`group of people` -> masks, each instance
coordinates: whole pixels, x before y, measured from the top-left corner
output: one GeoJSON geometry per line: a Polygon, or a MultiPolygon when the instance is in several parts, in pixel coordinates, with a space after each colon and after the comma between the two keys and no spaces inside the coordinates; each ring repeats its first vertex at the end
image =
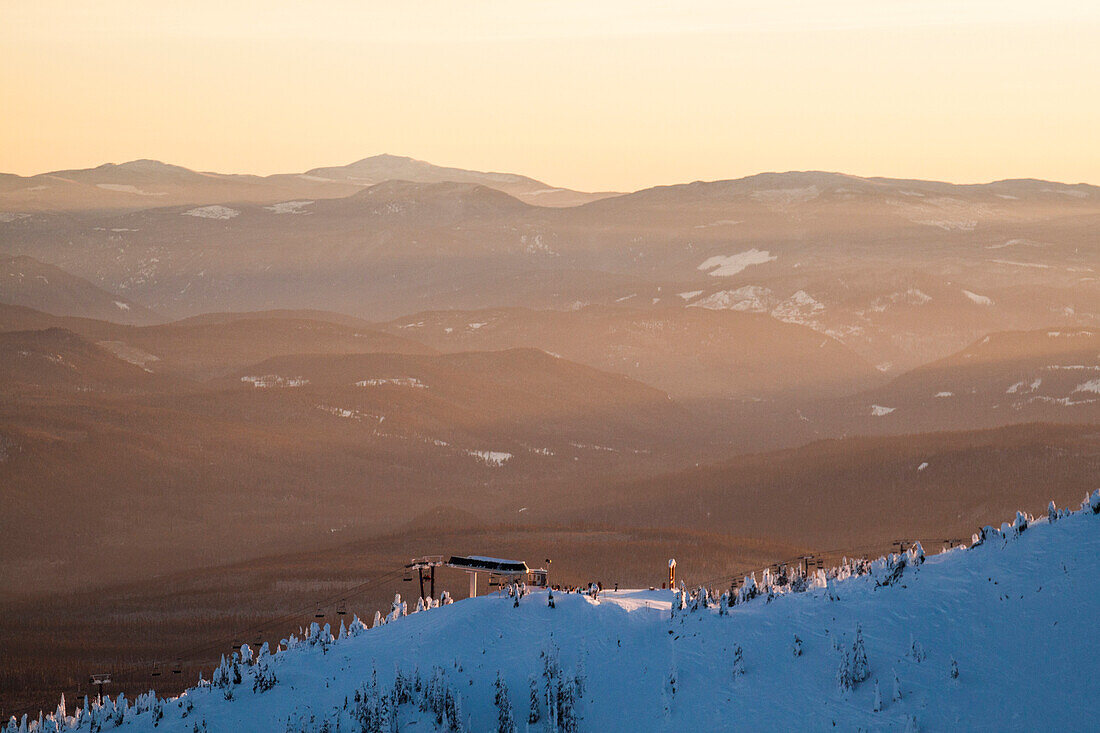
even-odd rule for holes
{"type": "MultiPolygon", "coordinates": [[[[598,598],[599,594],[604,590],[604,585],[601,580],[584,585],[578,585],[574,586],[570,585],[565,586],[559,585],[551,585],[552,590],[563,593],[575,593],[588,595],[593,599],[598,598]]],[[[619,590],[618,582],[614,584],[614,591],[619,590]]]]}

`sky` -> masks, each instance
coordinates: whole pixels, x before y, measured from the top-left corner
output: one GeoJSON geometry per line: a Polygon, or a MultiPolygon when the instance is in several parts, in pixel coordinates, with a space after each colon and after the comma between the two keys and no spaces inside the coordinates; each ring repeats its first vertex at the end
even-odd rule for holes
{"type": "Polygon", "coordinates": [[[1100,184],[1100,4],[1092,0],[950,0],[710,0],[674,2],[645,0],[371,0],[302,2],[229,0],[0,0],[0,171],[24,175],[149,157],[201,170],[266,174],[343,164],[378,153],[407,155],[443,165],[520,173],[557,185],[589,190],[630,190],[661,184],[737,177],[770,170],[833,170],[856,174],[976,182],[1021,176],[1100,184]]]}

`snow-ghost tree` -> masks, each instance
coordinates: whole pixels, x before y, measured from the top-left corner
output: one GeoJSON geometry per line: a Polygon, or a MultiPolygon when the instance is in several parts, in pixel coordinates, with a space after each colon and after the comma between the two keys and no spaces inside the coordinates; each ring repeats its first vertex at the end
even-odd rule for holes
{"type": "Polygon", "coordinates": [[[870,674],[870,670],[862,636],[861,626],[857,623],[855,638],[852,649],[852,675],[855,683],[861,682],[868,678],[870,674]]]}
{"type": "Polygon", "coordinates": [[[494,683],[495,692],[494,701],[497,711],[498,724],[497,729],[498,733],[517,733],[507,686],[499,670],[494,683]]]}
{"type": "Polygon", "coordinates": [[[734,679],[744,675],[745,671],[742,647],[737,643],[734,648],[731,666],[731,674],[734,679]]]}
{"type": "Polygon", "coordinates": [[[529,690],[530,694],[529,699],[528,726],[532,726],[538,723],[541,719],[541,707],[537,681],[535,675],[529,675],[529,690]]]}

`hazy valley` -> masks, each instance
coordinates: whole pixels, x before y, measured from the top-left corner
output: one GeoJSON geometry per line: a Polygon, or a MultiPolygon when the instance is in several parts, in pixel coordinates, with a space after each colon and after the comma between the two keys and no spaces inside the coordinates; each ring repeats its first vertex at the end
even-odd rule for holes
{"type": "MultiPolygon", "coordinates": [[[[697,582],[811,552],[888,550],[897,538],[952,541],[1014,512],[1080,500],[1100,469],[1100,188],[1029,180],[966,186],[821,173],[779,173],[610,194],[557,189],[525,177],[442,168],[406,158],[379,155],[348,166],[266,177],[202,173],[150,161],[0,180],[0,533],[4,540],[4,715],[45,705],[93,666],[152,663],[172,656],[173,639],[200,649],[187,659],[189,674],[217,660],[209,646],[227,626],[277,626],[318,593],[383,574],[418,554],[445,552],[552,559],[559,582],[656,585],[670,556],[697,582]],[[27,637],[114,639],[79,649],[67,643],[29,649],[27,637]],[[66,609],[87,608],[78,623],[66,609]]],[[[386,585],[357,599],[373,609],[394,589],[386,585]]],[[[140,674],[122,683],[143,690],[140,674]]]]}

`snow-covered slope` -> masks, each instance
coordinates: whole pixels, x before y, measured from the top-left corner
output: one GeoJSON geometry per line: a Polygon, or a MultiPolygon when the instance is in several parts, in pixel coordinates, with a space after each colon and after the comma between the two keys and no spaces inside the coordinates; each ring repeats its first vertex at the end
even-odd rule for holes
{"type": "Polygon", "coordinates": [[[1053,519],[1018,516],[1014,523],[983,530],[970,549],[954,549],[925,559],[920,548],[871,563],[854,563],[805,579],[803,593],[768,585],[768,576],[744,584],[733,607],[688,598],[684,609],[672,610],[683,598],[668,591],[609,591],[598,596],[555,594],[552,609],[545,591],[528,594],[518,602],[499,594],[400,616],[370,631],[358,624],[350,637],[330,642],[322,630],[290,642],[290,649],[248,665],[225,663],[213,680],[165,702],[146,695],[120,717],[113,703],[80,718],[80,730],[96,719],[123,717],[123,730],[246,731],[390,730],[390,718],[373,728],[375,709],[395,710],[398,729],[435,730],[438,708],[445,729],[498,730],[497,676],[506,684],[511,712],[520,731],[527,724],[530,698],[538,698],[539,720],[530,730],[730,730],[745,727],[779,730],[1084,730],[1096,726],[1096,681],[1100,666],[1100,489],[1074,514],[1052,510],[1053,519]],[[564,717],[549,729],[548,682],[564,717]],[[446,728],[456,710],[458,722],[446,728]]]}

